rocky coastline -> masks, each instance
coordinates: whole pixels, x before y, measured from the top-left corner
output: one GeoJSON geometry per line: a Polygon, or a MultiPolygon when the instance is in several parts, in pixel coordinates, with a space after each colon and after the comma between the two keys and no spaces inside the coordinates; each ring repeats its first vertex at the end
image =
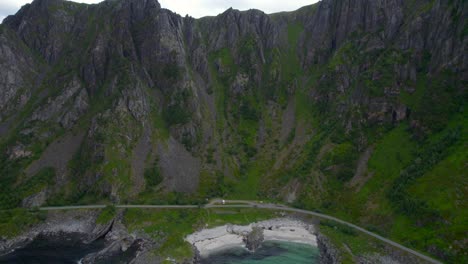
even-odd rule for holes
{"type": "MultiPolygon", "coordinates": [[[[91,210],[74,211],[68,211],[48,212],[46,219],[41,223],[12,238],[0,237],[0,256],[6,255],[14,251],[25,247],[39,237],[62,239],[73,237],[85,244],[89,244],[101,239],[104,241],[104,247],[83,257],[79,263],[86,264],[101,262],[126,253],[131,250],[135,254],[130,257],[129,263],[160,263],[161,259],[149,252],[156,247],[155,242],[141,234],[130,234],[122,222],[122,214],[118,212],[114,218],[106,223],[98,223],[99,211],[91,210]]],[[[199,263],[201,258],[205,256],[210,251],[239,246],[251,251],[258,249],[263,241],[278,240],[302,243],[317,246],[314,226],[296,220],[283,218],[269,220],[251,224],[247,226],[228,225],[202,230],[200,234],[192,234],[194,257],[189,263],[199,263]]]]}
{"type": "Polygon", "coordinates": [[[129,234],[122,222],[122,214],[118,213],[114,218],[106,223],[96,223],[100,212],[89,210],[81,210],[79,211],[73,211],[49,212],[46,219],[43,223],[37,225],[17,236],[13,238],[0,238],[0,256],[6,255],[18,249],[26,247],[30,243],[39,237],[52,238],[71,237],[76,238],[85,244],[90,244],[100,239],[104,239],[104,248],[84,256],[80,262],[81,264],[93,263],[123,254],[131,248],[134,255],[133,257],[134,261],[152,248],[153,242],[150,240],[133,234],[129,234]]]}
{"type": "MultiPolygon", "coordinates": [[[[49,212],[45,221],[35,226],[12,239],[0,238],[0,256],[8,254],[18,249],[23,248],[39,237],[62,238],[73,236],[87,245],[101,239],[105,245],[101,248],[97,248],[95,252],[87,254],[80,260],[81,264],[101,263],[112,259],[125,257],[131,264],[146,263],[161,263],[162,259],[151,252],[156,248],[158,243],[144,234],[136,233],[129,233],[122,220],[122,212],[117,212],[114,218],[106,223],[98,223],[99,211],[89,210],[82,210],[78,211],[65,211],[49,212]]],[[[212,254],[229,248],[240,247],[252,252],[260,248],[264,241],[281,241],[306,244],[319,249],[318,264],[332,264],[341,263],[341,252],[332,242],[315,227],[315,223],[300,218],[290,217],[283,217],[252,223],[244,226],[231,224],[210,228],[205,228],[187,236],[185,240],[192,245],[194,254],[193,259],[187,260],[183,263],[192,264],[200,263],[202,259],[212,254]]],[[[404,255],[400,252],[387,248],[385,256],[377,255],[355,256],[356,263],[408,263],[409,259],[413,263],[422,263],[417,259],[404,255]]]]}
{"type": "Polygon", "coordinates": [[[316,232],[317,239],[317,243],[320,254],[319,255],[319,263],[322,264],[336,264],[341,263],[341,259],[339,250],[335,247],[327,237],[322,234],[318,232],[316,232]]]}

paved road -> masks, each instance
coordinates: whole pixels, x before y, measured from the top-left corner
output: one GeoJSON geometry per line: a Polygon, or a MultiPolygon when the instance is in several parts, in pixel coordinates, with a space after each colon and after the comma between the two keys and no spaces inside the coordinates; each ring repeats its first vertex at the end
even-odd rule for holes
{"type": "MultiPolygon", "coordinates": [[[[353,224],[331,216],[315,212],[285,206],[276,204],[269,204],[259,203],[255,201],[231,200],[224,200],[216,199],[203,206],[193,205],[115,205],[116,208],[120,208],[127,209],[131,208],[150,209],[185,209],[208,208],[254,208],[285,211],[300,213],[314,216],[318,218],[326,219],[334,221],[352,228],[400,249],[423,259],[430,263],[439,264],[443,264],[441,262],[402,245],[353,224]]],[[[71,206],[49,207],[41,207],[40,210],[48,211],[55,210],[65,210],[88,209],[101,209],[106,207],[106,205],[88,205],[84,206],[71,206]]]]}

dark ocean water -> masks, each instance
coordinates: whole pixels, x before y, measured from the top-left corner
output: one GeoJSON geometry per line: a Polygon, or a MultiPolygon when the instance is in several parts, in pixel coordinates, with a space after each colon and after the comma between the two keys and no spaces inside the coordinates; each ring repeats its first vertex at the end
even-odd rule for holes
{"type": "Polygon", "coordinates": [[[280,264],[309,264],[318,263],[319,252],[318,248],[303,244],[284,242],[268,241],[263,243],[261,248],[254,253],[251,253],[242,248],[235,248],[222,251],[212,255],[207,258],[202,260],[202,264],[280,264]]]}
{"type": "Polygon", "coordinates": [[[56,264],[75,264],[83,257],[90,253],[96,252],[104,248],[104,240],[98,240],[90,244],[83,244],[78,237],[69,236],[53,237],[44,237],[40,236],[25,247],[17,250],[5,256],[0,256],[0,263],[3,264],[41,264],[45,263],[56,264]]]}

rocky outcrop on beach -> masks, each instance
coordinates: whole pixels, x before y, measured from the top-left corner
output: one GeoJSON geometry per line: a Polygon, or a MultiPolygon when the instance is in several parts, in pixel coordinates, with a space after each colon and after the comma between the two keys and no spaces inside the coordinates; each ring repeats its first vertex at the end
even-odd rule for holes
{"type": "Polygon", "coordinates": [[[242,247],[248,250],[254,251],[260,247],[263,241],[285,241],[306,244],[316,247],[317,243],[313,226],[312,226],[301,221],[287,218],[279,218],[257,222],[246,226],[234,225],[227,225],[201,230],[186,237],[186,240],[195,247],[201,257],[203,257],[221,250],[234,247],[242,247]]]}
{"type": "Polygon", "coordinates": [[[264,240],[264,236],[262,227],[254,226],[250,232],[244,237],[244,242],[246,246],[247,249],[251,251],[255,251],[260,247],[264,240]]]}
{"type": "Polygon", "coordinates": [[[83,210],[75,211],[55,212],[49,212],[47,217],[44,222],[35,226],[16,237],[9,239],[0,239],[0,255],[7,254],[12,251],[25,246],[40,236],[45,239],[50,238],[56,240],[64,239],[71,236],[85,244],[89,244],[101,239],[104,239],[104,248],[96,252],[91,253],[83,258],[80,262],[90,264],[100,262],[106,262],[106,260],[118,257],[130,251],[130,255],[126,256],[129,260],[136,260],[141,257],[154,246],[152,241],[143,236],[141,237],[135,234],[130,234],[122,223],[121,213],[108,222],[100,224],[96,221],[100,212],[93,210],[83,210]]]}

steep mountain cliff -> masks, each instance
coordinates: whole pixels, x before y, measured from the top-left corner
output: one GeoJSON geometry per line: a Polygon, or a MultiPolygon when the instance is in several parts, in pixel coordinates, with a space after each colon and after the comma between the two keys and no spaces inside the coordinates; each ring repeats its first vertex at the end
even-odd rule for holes
{"type": "Polygon", "coordinates": [[[59,0],[35,0],[4,20],[0,30],[0,208],[103,202],[128,203],[196,202],[211,197],[281,200],[300,207],[324,211],[348,219],[449,262],[460,263],[466,260],[467,230],[467,112],[468,51],[467,3],[462,0],[349,0],[324,0],[296,11],[268,15],[258,10],[241,11],[230,9],[215,17],[196,19],[181,16],[161,7],[157,0],[108,0],[94,6],[59,0]]]}

